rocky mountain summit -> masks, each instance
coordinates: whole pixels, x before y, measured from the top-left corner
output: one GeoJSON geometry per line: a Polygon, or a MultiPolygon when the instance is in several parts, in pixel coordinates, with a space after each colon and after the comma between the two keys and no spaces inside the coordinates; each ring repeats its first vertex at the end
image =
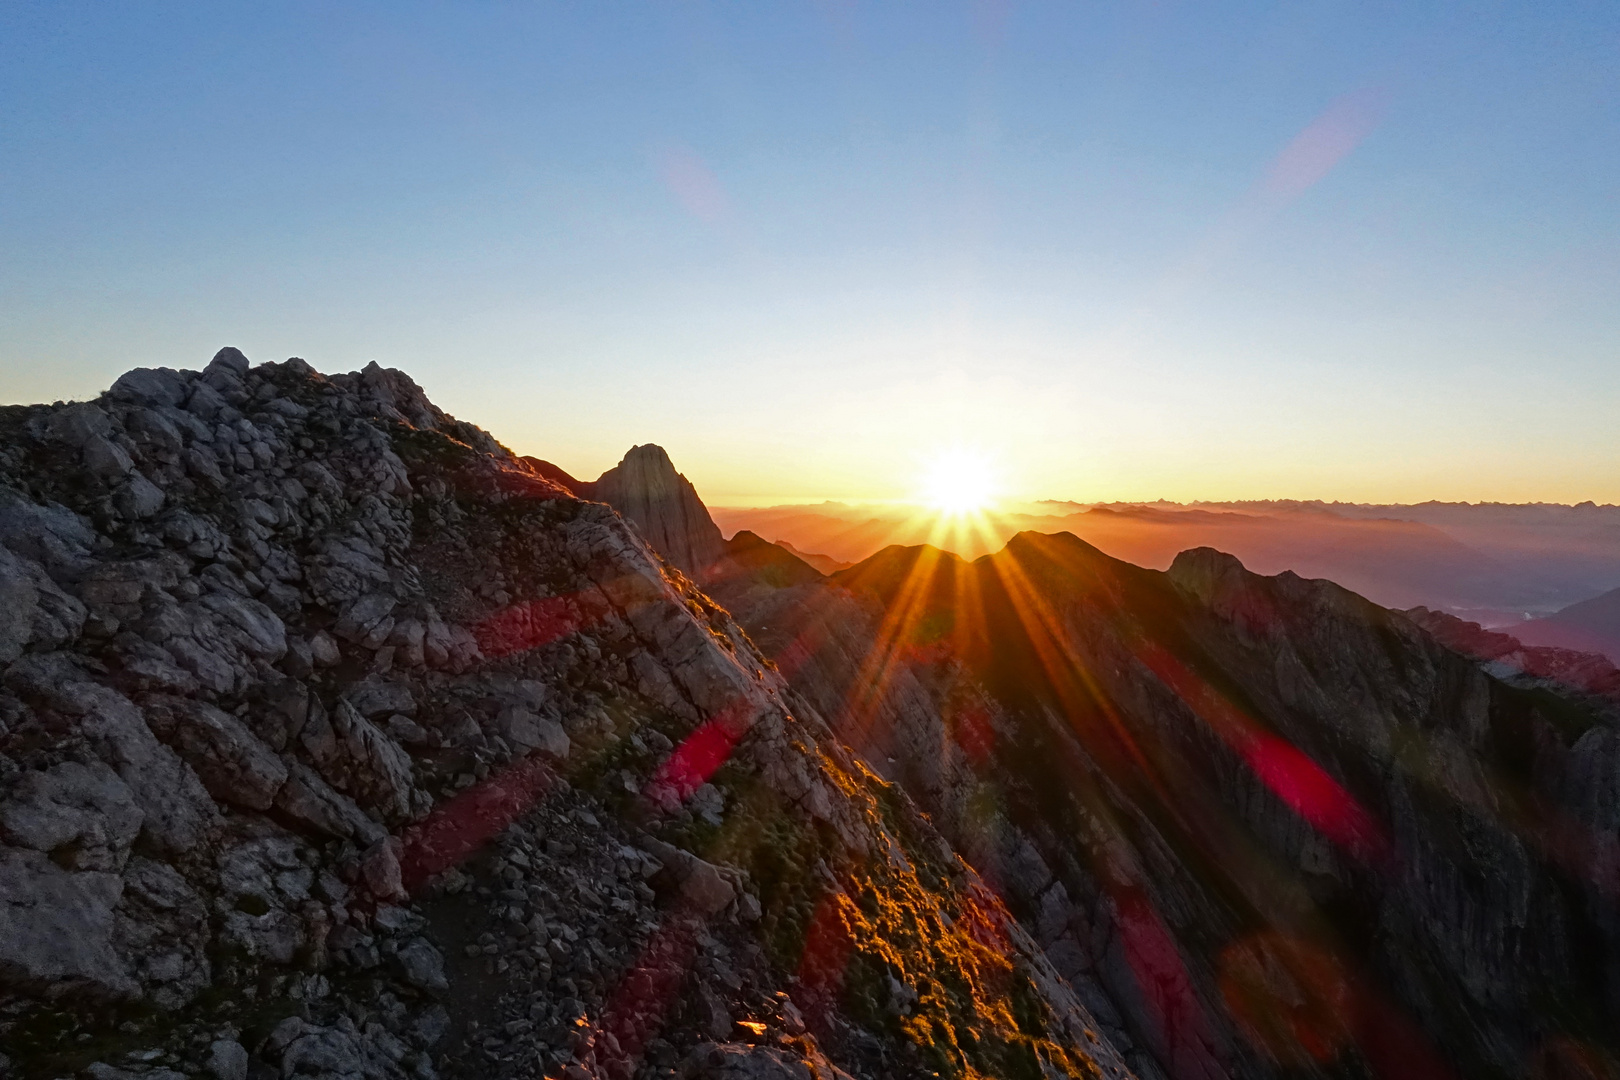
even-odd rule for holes
{"type": "Polygon", "coordinates": [[[692,579],[701,579],[713,562],[725,552],[725,539],[689,480],[677,471],[667,452],[661,446],[646,444],[632,447],[616,467],[605,471],[595,482],[579,481],[549,462],[528,459],[539,472],[579,497],[607,503],[636,528],[654,550],[692,579]]]}
{"type": "Polygon", "coordinates": [[[1172,1077],[1606,1077],[1620,1064],[1620,722],[1607,665],[1534,669],[1538,651],[1429,611],[1390,612],[1326,581],[1259,576],[1209,548],[1183,552],[1163,574],[1114,560],[1072,536],[1028,534],[972,563],[927,547],[895,547],[832,574],[747,531],[723,542],[695,491],[658,447],[637,447],[597,482],[581,482],[441,412],[399,371],[322,376],[300,360],[256,366],[228,348],[202,371],[132,370],[95,402],[0,408],[0,1073],[32,1078],[601,1078],[1172,1077]]]}
{"type": "MultiPolygon", "coordinates": [[[[94,402],[0,408],[0,1074],[23,1077],[399,1080],[406,1077],[738,1078],[1127,1076],[1101,1024],[992,886],[959,858],[901,788],[872,772],[730,616],[642,538],[671,543],[669,557],[695,569],[708,554],[579,495],[473,426],[445,415],[403,374],[378,368],[324,377],[299,360],[256,366],[226,348],[203,371],[131,370],[94,402]]],[[[628,483],[657,463],[642,447],[620,467],[628,483]]]]}

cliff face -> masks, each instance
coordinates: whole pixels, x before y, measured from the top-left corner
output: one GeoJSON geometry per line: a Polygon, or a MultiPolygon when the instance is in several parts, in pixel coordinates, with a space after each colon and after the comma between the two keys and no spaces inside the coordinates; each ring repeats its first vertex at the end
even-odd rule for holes
{"type": "Polygon", "coordinates": [[[1020,535],[1000,553],[969,563],[928,548],[893,548],[820,582],[732,578],[711,588],[794,685],[886,777],[901,784],[1002,895],[1143,1077],[1300,1074],[1399,1076],[1608,1075],[1620,1029],[1620,725],[1602,701],[1503,683],[1411,622],[1327,582],[1249,574],[1236,560],[1207,549],[1183,553],[1165,574],[1114,561],[1071,536],[1020,535]]]}
{"type": "Polygon", "coordinates": [[[591,487],[591,497],[607,503],[634,525],[653,548],[694,580],[701,579],[708,567],[723,553],[725,541],[691,483],[676,471],[667,453],[659,446],[648,444],[631,448],[617,466],[607,471],[591,487]]]}
{"type": "MultiPolygon", "coordinates": [[[[405,375],[376,368],[326,378],[298,360],[256,367],[226,349],[202,372],[137,369],[93,403],[0,408],[0,1072],[27,1077],[469,1077],[1122,1076],[1126,1070],[1091,1015],[992,889],[955,855],[903,792],[855,760],[721,608],[661,563],[624,519],[433,407],[405,375]]],[[[601,482],[606,489],[684,501],[691,487],[667,483],[666,457],[640,450],[601,482]]],[[[665,556],[700,563],[707,534],[694,513],[665,556]]]]}

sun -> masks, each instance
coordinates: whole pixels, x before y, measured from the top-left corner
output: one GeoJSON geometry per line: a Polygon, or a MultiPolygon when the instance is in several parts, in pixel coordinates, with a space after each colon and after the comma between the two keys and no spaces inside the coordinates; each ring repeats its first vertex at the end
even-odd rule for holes
{"type": "Polygon", "coordinates": [[[988,458],[982,453],[967,447],[957,446],[938,450],[925,465],[920,484],[922,501],[946,515],[966,515],[982,511],[990,506],[996,493],[994,471],[988,458]]]}

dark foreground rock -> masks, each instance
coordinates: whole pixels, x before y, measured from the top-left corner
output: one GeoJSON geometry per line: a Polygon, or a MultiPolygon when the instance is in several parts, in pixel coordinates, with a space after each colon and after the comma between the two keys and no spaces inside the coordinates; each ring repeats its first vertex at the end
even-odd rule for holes
{"type": "Polygon", "coordinates": [[[95,402],[0,409],[0,1037],[7,1075],[169,1078],[722,1077],[1124,1076],[1095,1018],[1002,903],[898,790],[851,756],[722,610],[662,562],[609,506],[581,501],[473,427],[442,414],[405,375],[377,368],[326,378],[297,360],[255,367],[228,348],[202,371],[132,370],[95,402]]]}

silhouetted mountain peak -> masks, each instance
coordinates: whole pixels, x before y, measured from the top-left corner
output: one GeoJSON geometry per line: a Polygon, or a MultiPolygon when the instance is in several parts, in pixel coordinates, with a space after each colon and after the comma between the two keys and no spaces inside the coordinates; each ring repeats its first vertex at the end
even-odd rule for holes
{"type": "Polygon", "coordinates": [[[676,470],[667,452],[655,443],[632,446],[618,465],[604,473],[592,486],[592,497],[611,505],[636,526],[643,536],[663,557],[690,576],[698,579],[725,550],[723,537],[691,483],[676,470]]]}

